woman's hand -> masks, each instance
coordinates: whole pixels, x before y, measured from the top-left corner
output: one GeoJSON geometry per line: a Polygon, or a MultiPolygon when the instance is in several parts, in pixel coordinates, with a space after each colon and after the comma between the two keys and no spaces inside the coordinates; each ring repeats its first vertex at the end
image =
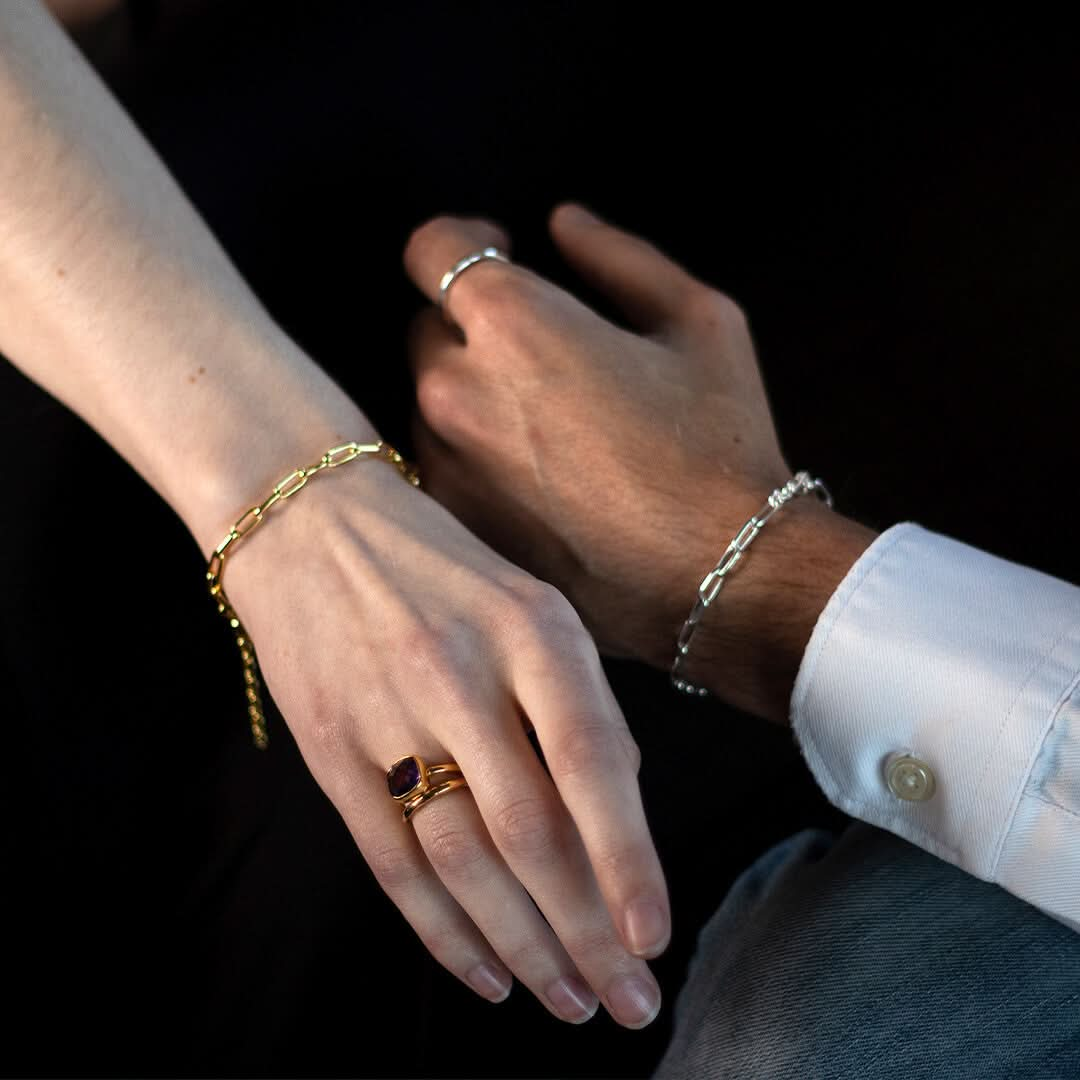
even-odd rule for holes
{"type": "MultiPolygon", "coordinates": [[[[563,290],[520,267],[488,260],[467,270],[452,286],[447,305],[460,333],[431,308],[418,319],[410,345],[420,410],[416,444],[429,491],[496,548],[564,591],[605,650],[667,667],[697,586],[741,526],[792,473],[780,449],[746,319],[732,299],[699,282],[643,240],[611,227],[579,208],[567,206],[552,216],[552,236],[571,265],[620,306],[637,333],[614,326],[563,290]]],[[[706,620],[695,639],[693,661],[717,661],[690,669],[739,706],[783,722],[795,670],[817,614],[870,535],[807,499],[798,499],[768,530],[738,573],[738,586],[724,590],[723,618],[706,620]]],[[[507,248],[506,234],[488,222],[439,218],[416,230],[405,252],[406,267],[421,291],[435,300],[441,273],[457,259],[490,245],[507,248]]]]}
{"type": "Polygon", "coordinates": [[[639,752],[606,682],[592,640],[563,596],[492,552],[437,504],[380,461],[353,463],[318,479],[246,541],[229,560],[225,587],[255,644],[264,678],[317,781],[342,815],[377,878],[438,961],[479,993],[496,1002],[509,993],[511,971],[560,1018],[581,1023],[598,1007],[593,989],[617,1021],[633,1028],[649,1023],[659,1007],[660,993],[642,958],[660,953],[670,934],[665,883],[644,817],[637,780],[639,752]],[[406,823],[388,791],[385,771],[396,760],[415,753],[430,764],[457,761],[470,787],[431,799],[406,823]],[[526,735],[534,728],[550,772],[550,779],[526,735]]]}
{"type": "MultiPolygon", "coordinates": [[[[639,1027],[654,1016],[660,996],[643,960],[666,944],[669,918],[664,882],[643,815],[636,777],[637,751],[602,676],[592,642],[562,597],[492,553],[436,504],[381,463],[350,464],[319,480],[229,557],[224,588],[255,642],[266,681],[318,780],[342,814],[382,883],[441,962],[488,997],[501,997],[511,971],[568,1020],[583,1020],[596,1005],[579,972],[621,1022],[639,1027]],[[435,798],[406,823],[386,787],[386,767],[407,754],[459,763],[471,788],[435,798]],[[533,726],[551,771],[550,779],[524,732],[533,726]]],[[[47,12],[38,4],[1,4],[0,17],[0,349],[24,372],[94,427],[172,507],[208,555],[240,513],[290,467],[346,440],[373,441],[374,431],[356,405],[271,319],[132,123],[47,12]]]]}

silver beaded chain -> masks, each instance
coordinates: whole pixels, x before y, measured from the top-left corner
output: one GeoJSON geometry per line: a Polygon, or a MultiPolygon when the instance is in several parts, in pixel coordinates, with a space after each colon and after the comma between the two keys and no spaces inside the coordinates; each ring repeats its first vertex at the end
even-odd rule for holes
{"type": "Polygon", "coordinates": [[[831,496],[821,479],[814,479],[805,471],[800,471],[789,481],[771,493],[765,506],[746,522],[724,552],[716,566],[708,573],[699,586],[696,599],[678,637],[676,655],[670,670],[670,678],[674,688],[688,695],[707,696],[708,689],[693,685],[679,675],[680,666],[688,654],[695,633],[705,611],[719,595],[728,575],[740,561],[745,551],[775,514],[795,497],[816,492],[830,509],[833,505],[831,496]]]}

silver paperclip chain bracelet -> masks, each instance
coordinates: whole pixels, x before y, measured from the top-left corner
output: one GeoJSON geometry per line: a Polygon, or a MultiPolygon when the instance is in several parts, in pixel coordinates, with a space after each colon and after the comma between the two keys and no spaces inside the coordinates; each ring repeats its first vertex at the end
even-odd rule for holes
{"type": "Polygon", "coordinates": [[[831,496],[821,479],[814,479],[805,471],[800,471],[789,481],[771,493],[765,506],[746,522],[724,552],[716,566],[706,576],[701,583],[692,609],[678,637],[676,655],[670,670],[671,683],[676,689],[688,695],[705,696],[709,693],[706,688],[693,685],[679,675],[680,666],[688,654],[692,640],[705,611],[714,601],[723,587],[728,575],[738,563],[747,549],[771,518],[791,500],[804,494],[817,493],[831,510],[833,504],[831,496]]]}

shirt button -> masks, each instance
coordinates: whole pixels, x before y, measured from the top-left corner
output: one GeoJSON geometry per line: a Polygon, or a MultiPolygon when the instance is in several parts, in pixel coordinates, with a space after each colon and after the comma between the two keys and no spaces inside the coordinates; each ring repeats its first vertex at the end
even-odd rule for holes
{"type": "Polygon", "coordinates": [[[906,801],[925,801],[932,797],[936,788],[934,773],[926,763],[910,755],[902,755],[891,760],[887,767],[887,780],[889,788],[895,796],[906,801]]]}

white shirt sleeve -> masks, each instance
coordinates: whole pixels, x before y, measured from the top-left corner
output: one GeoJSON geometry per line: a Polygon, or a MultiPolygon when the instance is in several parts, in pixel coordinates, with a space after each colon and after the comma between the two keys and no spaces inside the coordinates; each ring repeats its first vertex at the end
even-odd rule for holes
{"type": "Polygon", "coordinates": [[[830,801],[850,815],[890,831],[981,878],[994,882],[1080,932],[1080,588],[928,531],[910,522],[883,532],[852,567],[820,616],[804,655],[792,697],[791,723],[808,765],[830,801]]]}

